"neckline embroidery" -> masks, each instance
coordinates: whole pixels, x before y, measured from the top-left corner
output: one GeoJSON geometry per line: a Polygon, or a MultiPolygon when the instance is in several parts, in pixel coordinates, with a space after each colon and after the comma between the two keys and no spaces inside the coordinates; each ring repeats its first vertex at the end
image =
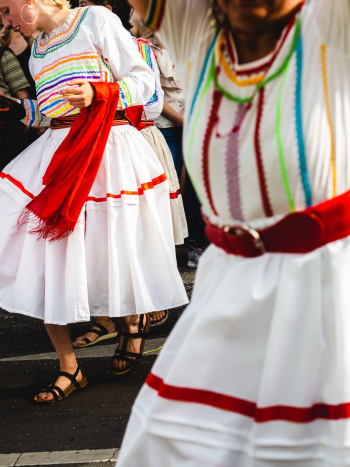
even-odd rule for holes
{"type": "Polygon", "coordinates": [[[85,8],[75,8],[68,16],[65,23],[61,26],[55,29],[49,34],[43,32],[35,39],[33,47],[33,56],[36,58],[42,58],[47,54],[55,51],[72,41],[79,31],[81,25],[87,14],[90,7],[85,8]]]}

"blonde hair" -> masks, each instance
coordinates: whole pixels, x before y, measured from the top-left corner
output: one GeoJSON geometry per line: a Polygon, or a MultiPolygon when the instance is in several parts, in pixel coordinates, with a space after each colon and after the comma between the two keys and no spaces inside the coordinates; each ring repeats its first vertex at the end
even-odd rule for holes
{"type": "Polygon", "coordinates": [[[43,0],[46,4],[51,5],[55,5],[59,7],[59,8],[63,10],[64,9],[69,9],[71,8],[71,4],[70,4],[69,0],[43,0]]]}

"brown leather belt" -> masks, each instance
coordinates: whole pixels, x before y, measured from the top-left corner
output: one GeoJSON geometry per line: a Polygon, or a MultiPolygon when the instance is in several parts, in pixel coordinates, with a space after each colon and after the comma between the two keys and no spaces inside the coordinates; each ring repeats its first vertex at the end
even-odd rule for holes
{"type": "Polygon", "coordinates": [[[218,247],[230,254],[246,257],[254,257],[262,255],[266,252],[277,253],[306,254],[332,242],[350,236],[350,190],[345,193],[300,212],[291,213],[275,224],[262,230],[256,230],[245,224],[234,225],[221,228],[211,223],[207,217],[203,216],[206,223],[206,233],[209,240],[218,247]]]}
{"type": "MultiPolygon", "coordinates": [[[[79,114],[75,114],[77,115],[67,116],[63,117],[53,118],[50,123],[50,128],[53,130],[63,129],[66,128],[70,128],[76,120],[78,118],[79,114]]],[[[115,117],[113,121],[112,126],[125,125],[129,125],[130,121],[125,117],[125,112],[123,111],[117,111],[115,115],[115,117]]]]}

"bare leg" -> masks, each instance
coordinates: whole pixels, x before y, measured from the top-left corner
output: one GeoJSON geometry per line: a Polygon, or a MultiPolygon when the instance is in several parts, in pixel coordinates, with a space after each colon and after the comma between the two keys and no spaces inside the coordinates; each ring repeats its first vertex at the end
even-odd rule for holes
{"type": "MultiPolygon", "coordinates": [[[[121,327],[124,332],[133,333],[138,333],[138,326],[140,315],[133,315],[131,316],[119,318],[120,320],[121,327]]],[[[131,352],[140,353],[142,338],[136,339],[129,339],[127,345],[126,350],[131,352]]],[[[121,361],[116,358],[113,362],[113,368],[121,370],[121,369],[125,369],[127,365],[125,361],[121,361]]],[[[123,336],[121,336],[119,346],[121,349],[123,342],[123,336]]],[[[146,315],[144,315],[144,325],[146,322],[146,315]]]]}
{"type": "MultiPolygon", "coordinates": [[[[107,328],[109,334],[117,332],[116,331],[115,325],[113,322],[111,318],[107,316],[103,317],[102,316],[100,317],[96,317],[96,322],[102,325],[106,328],[107,328]]],[[[92,332],[90,332],[78,338],[77,338],[74,343],[78,345],[83,345],[87,343],[82,339],[86,338],[93,342],[98,338],[98,335],[92,332]]]]}
{"type": "MultiPolygon", "coordinates": [[[[60,364],[60,370],[72,374],[74,374],[77,368],[77,363],[72,344],[69,325],[62,326],[50,324],[45,324],[45,326],[57,353],[60,364]]],[[[55,384],[63,390],[70,386],[71,381],[64,377],[60,376],[55,383],[55,384]]],[[[52,393],[41,393],[39,396],[40,400],[47,401],[53,399],[52,393]]],[[[82,379],[82,375],[80,371],[76,379],[79,381],[82,379]]]]}

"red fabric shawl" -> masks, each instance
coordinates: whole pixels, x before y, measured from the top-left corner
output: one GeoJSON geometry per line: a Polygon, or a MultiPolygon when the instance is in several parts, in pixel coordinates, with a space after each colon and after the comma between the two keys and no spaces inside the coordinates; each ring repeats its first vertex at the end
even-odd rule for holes
{"type": "Polygon", "coordinates": [[[43,178],[43,185],[46,185],[39,195],[26,206],[19,220],[20,225],[23,214],[34,214],[38,221],[38,225],[29,232],[38,235],[38,239],[46,239],[51,242],[62,239],[73,232],[79,216],[88,196],[99,169],[118,104],[120,89],[117,83],[90,83],[95,87],[96,95],[93,104],[87,108],[82,109],[81,113],[70,129],[69,133],[55,153],[43,178]]]}

